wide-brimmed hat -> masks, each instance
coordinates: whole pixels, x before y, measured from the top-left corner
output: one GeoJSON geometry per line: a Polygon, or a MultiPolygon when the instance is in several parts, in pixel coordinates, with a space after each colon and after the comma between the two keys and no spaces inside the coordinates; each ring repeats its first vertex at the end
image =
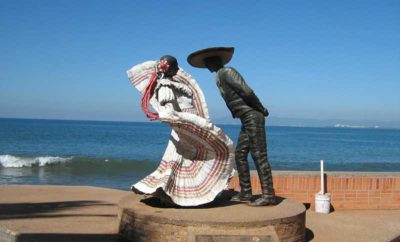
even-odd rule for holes
{"type": "Polygon", "coordinates": [[[206,68],[205,62],[203,61],[207,58],[212,57],[220,57],[223,65],[227,64],[231,59],[234,52],[234,48],[232,47],[211,47],[213,48],[208,48],[200,50],[197,51],[192,53],[188,56],[187,60],[189,64],[195,67],[202,68],[206,68]]]}

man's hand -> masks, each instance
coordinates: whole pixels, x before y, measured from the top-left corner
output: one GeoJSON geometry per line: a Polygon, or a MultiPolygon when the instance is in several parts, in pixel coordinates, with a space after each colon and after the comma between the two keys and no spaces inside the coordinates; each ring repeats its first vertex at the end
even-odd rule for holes
{"type": "Polygon", "coordinates": [[[269,113],[267,109],[268,108],[263,108],[263,111],[262,112],[266,118],[269,114],[269,113]]]}

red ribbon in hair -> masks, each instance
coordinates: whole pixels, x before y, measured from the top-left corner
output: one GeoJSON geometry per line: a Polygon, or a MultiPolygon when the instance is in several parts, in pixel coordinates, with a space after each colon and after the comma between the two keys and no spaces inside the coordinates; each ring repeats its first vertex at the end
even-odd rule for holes
{"type": "Polygon", "coordinates": [[[157,74],[156,69],[152,74],[151,78],[147,87],[146,88],[145,92],[143,94],[141,101],[141,107],[143,111],[149,119],[149,120],[153,121],[159,119],[159,117],[158,113],[149,111],[149,107],[150,99],[154,89],[157,83],[157,74]]]}
{"type": "Polygon", "coordinates": [[[159,115],[155,112],[151,112],[149,109],[150,99],[153,93],[155,87],[157,83],[157,71],[162,73],[166,73],[170,67],[169,63],[165,60],[160,60],[155,71],[153,72],[148,85],[142,97],[141,102],[141,107],[143,111],[149,119],[149,120],[153,121],[159,119],[159,115]]]}

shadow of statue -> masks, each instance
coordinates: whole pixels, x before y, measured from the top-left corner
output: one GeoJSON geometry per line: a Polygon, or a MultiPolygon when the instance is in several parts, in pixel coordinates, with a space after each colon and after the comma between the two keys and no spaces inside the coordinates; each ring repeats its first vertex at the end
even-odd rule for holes
{"type": "Polygon", "coordinates": [[[31,203],[8,203],[0,204],[0,220],[15,219],[35,218],[54,217],[82,216],[94,216],[109,217],[113,217],[116,215],[110,214],[73,214],[67,214],[59,213],[65,210],[73,209],[81,207],[96,206],[115,206],[115,204],[100,202],[101,201],[81,200],[75,201],[61,201],[53,202],[31,203]]]}
{"type": "Polygon", "coordinates": [[[98,241],[105,242],[126,242],[126,240],[120,238],[118,234],[86,234],[64,233],[23,233],[18,235],[14,241],[17,242],[38,241],[45,242],[55,242],[53,241],[62,242],[68,242],[72,241],[77,242],[100,242],[98,241]]]}
{"type": "MultiPolygon", "coordinates": [[[[233,196],[237,194],[238,192],[232,189],[228,190],[223,190],[212,202],[205,204],[197,206],[187,206],[185,207],[174,204],[170,199],[161,189],[156,190],[157,196],[151,196],[141,199],[141,202],[149,206],[159,208],[167,208],[186,209],[190,208],[191,209],[197,209],[212,208],[221,207],[232,206],[245,203],[244,202],[232,201],[230,200],[233,196]]],[[[276,205],[279,205],[285,198],[276,196],[276,205]]],[[[253,195],[252,201],[257,199],[262,195],[253,195]]]]}

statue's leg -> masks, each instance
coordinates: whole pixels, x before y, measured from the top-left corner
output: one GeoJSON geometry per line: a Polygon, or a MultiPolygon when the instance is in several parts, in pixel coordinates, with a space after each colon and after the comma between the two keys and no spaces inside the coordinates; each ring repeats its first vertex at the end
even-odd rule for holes
{"type": "Polygon", "coordinates": [[[249,166],[247,158],[249,153],[249,138],[242,125],[237,144],[235,154],[235,160],[238,173],[240,187],[241,189],[240,193],[232,198],[233,201],[249,201],[252,196],[252,192],[250,178],[250,173],[249,166]]]}
{"type": "Polygon", "coordinates": [[[261,198],[254,201],[251,205],[259,206],[264,205],[273,205],[275,202],[275,194],[273,186],[272,174],[270,165],[268,160],[265,127],[265,117],[260,113],[255,111],[250,114],[252,117],[248,119],[250,120],[246,126],[246,132],[249,138],[250,151],[256,167],[260,181],[261,186],[262,190],[262,194],[261,198]]]}

